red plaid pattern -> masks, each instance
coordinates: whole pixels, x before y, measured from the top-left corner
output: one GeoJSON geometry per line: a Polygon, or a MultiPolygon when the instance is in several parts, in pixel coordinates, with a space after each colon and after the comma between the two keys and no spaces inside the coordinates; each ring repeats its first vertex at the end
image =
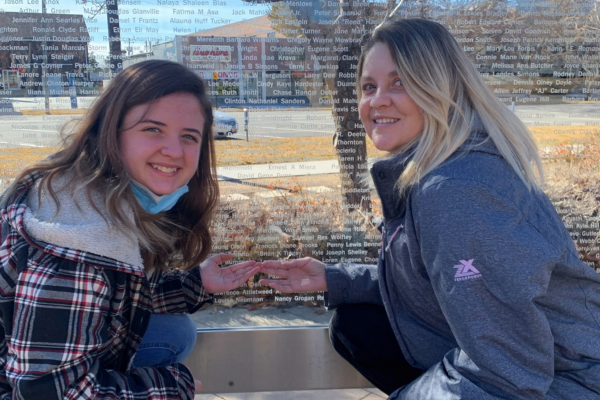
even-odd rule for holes
{"type": "Polygon", "coordinates": [[[122,399],[141,400],[194,399],[194,382],[188,369],[181,364],[154,368],[132,368],[131,363],[147,328],[151,313],[192,313],[210,298],[203,288],[198,267],[188,271],[155,272],[149,282],[142,271],[122,262],[82,251],[65,248],[34,240],[28,236],[23,226],[23,216],[26,209],[27,193],[40,175],[32,174],[22,181],[16,193],[1,211],[0,254],[0,399],[32,399],[36,400],[69,399],[77,400],[94,399],[122,399]]]}

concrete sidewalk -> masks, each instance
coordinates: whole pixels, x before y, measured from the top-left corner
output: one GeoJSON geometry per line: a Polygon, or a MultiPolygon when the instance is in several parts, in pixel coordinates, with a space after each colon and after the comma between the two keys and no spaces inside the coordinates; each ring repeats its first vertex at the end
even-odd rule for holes
{"type": "Polygon", "coordinates": [[[387,395],[379,390],[374,388],[366,388],[364,389],[350,389],[328,390],[295,391],[279,392],[234,393],[228,394],[202,394],[196,395],[194,400],[378,400],[387,399],[387,395]]]}
{"type": "Polygon", "coordinates": [[[339,173],[339,164],[337,158],[336,160],[310,161],[283,163],[263,164],[259,164],[217,167],[217,173],[219,180],[240,179],[246,180],[250,179],[271,178],[282,178],[294,176],[298,176],[339,173]]]}

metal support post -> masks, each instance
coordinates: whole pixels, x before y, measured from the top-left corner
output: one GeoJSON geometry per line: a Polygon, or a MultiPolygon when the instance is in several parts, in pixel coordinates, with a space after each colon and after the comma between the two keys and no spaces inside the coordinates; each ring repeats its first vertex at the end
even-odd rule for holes
{"type": "Polygon", "coordinates": [[[248,143],[249,139],[248,134],[248,129],[249,115],[248,108],[244,108],[244,119],[246,136],[246,140],[248,143]]]}

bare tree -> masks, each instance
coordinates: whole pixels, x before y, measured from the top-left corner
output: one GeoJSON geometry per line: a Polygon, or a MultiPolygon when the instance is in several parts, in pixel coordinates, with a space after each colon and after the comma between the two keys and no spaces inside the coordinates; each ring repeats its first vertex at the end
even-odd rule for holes
{"type": "Polygon", "coordinates": [[[109,55],[108,65],[110,70],[114,75],[122,69],[122,56],[120,32],[120,25],[118,5],[118,0],[90,0],[91,7],[84,7],[84,12],[88,14],[90,18],[92,18],[103,12],[106,12],[108,27],[109,55]]]}
{"type": "Polygon", "coordinates": [[[388,3],[375,3],[363,0],[351,1],[301,0],[287,0],[272,4],[269,16],[275,29],[290,36],[290,32],[299,32],[295,35],[311,39],[312,46],[317,49],[313,57],[314,68],[323,74],[326,88],[326,92],[332,103],[332,113],[336,126],[333,141],[340,167],[342,194],[349,210],[360,210],[367,213],[371,211],[370,187],[365,176],[368,172],[365,132],[358,115],[358,108],[356,78],[356,67],[362,44],[366,35],[370,31],[389,14],[395,5],[394,0],[388,0],[388,3]]]}

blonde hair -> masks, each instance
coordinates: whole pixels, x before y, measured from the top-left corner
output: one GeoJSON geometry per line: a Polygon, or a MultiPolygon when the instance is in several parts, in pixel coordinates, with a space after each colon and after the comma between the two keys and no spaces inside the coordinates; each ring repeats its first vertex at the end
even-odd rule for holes
{"type": "Polygon", "coordinates": [[[86,190],[92,206],[100,213],[91,199],[91,192],[104,193],[104,203],[110,222],[124,233],[139,239],[145,269],[192,268],[205,259],[211,250],[212,242],[209,230],[210,223],[219,199],[214,139],[212,135],[212,106],[206,94],[204,83],[199,76],[181,64],[159,60],[149,60],[130,66],[118,74],[76,127],[73,133],[65,138],[64,149],[44,160],[26,168],[19,174],[3,198],[5,204],[15,194],[20,183],[28,174],[41,173],[39,191],[45,190],[51,195],[59,209],[60,203],[51,183],[60,176],[73,177],[66,187],[75,190],[86,190]],[[130,186],[131,178],[126,171],[119,147],[119,139],[126,114],[135,106],[146,104],[173,93],[190,93],[197,98],[205,120],[203,128],[199,162],[197,172],[188,184],[189,192],[183,195],[172,209],[164,213],[150,214],[139,205],[130,186]],[[135,221],[131,221],[123,207],[123,199],[132,207],[135,221]]]}
{"type": "Polygon", "coordinates": [[[389,49],[407,92],[422,110],[424,117],[424,129],[422,134],[401,148],[396,154],[412,149],[412,156],[397,183],[401,192],[418,183],[420,179],[433,170],[451,156],[466,140],[474,128],[481,124],[503,157],[530,190],[543,182],[543,170],[537,146],[527,127],[494,95],[483,81],[475,67],[466,56],[450,33],[441,25],[435,22],[421,19],[404,19],[384,23],[377,27],[365,45],[359,59],[357,79],[362,75],[364,61],[372,47],[378,43],[385,43],[389,49]]]}

